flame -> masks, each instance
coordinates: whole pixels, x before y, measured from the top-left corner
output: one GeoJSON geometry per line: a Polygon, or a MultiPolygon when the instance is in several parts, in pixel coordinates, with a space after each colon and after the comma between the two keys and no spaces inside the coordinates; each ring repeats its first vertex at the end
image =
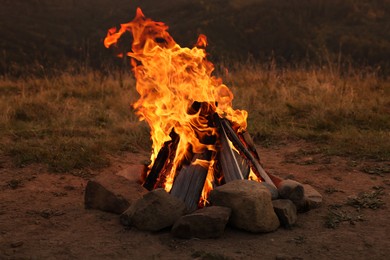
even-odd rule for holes
{"type": "MultiPolygon", "coordinates": [[[[223,84],[222,80],[211,75],[214,69],[213,64],[207,60],[205,48],[208,40],[204,34],[199,36],[195,47],[189,48],[179,46],[167,32],[168,26],[161,22],[157,22],[145,17],[140,8],[138,8],[134,19],[130,23],[121,24],[120,29],[113,28],[109,29],[103,44],[108,48],[116,44],[124,33],[129,32],[133,35],[132,50],[126,54],[132,59],[133,70],[136,80],[136,89],[141,97],[132,105],[140,119],[149,123],[153,149],[151,157],[152,165],[159,151],[165,142],[171,140],[170,134],[172,130],[180,137],[173,163],[165,183],[165,190],[170,191],[178,166],[192,153],[201,153],[207,150],[215,151],[215,145],[203,143],[203,139],[217,134],[216,128],[208,124],[207,115],[203,115],[201,110],[189,113],[194,103],[207,104],[207,110],[226,118],[239,127],[240,131],[246,129],[247,112],[243,110],[233,110],[232,105],[233,95],[227,86],[223,84]]],[[[214,158],[209,161],[202,161],[196,162],[209,169],[205,186],[202,192],[204,201],[212,187],[213,180],[214,158]]]]}

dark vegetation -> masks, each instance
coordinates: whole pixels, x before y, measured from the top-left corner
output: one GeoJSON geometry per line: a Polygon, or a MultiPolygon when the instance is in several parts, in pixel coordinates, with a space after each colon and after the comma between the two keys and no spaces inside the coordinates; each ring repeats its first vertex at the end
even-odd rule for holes
{"type": "Polygon", "coordinates": [[[163,21],[170,26],[170,32],[181,46],[191,46],[196,42],[197,34],[202,33],[208,35],[210,58],[216,62],[235,62],[250,59],[263,62],[273,58],[282,66],[301,65],[322,65],[337,64],[339,70],[348,67],[371,67],[385,75],[389,72],[390,50],[390,0],[384,0],[248,0],[244,1],[228,0],[206,1],[196,0],[188,1],[180,0],[176,1],[168,0],[155,1],[149,0],[80,0],[3,0],[0,11],[1,41],[0,73],[19,76],[31,73],[40,74],[61,70],[65,67],[79,68],[84,66],[103,69],[121,61],[112,61],[112,52],[102,47],[102,40],[109,28],[131,20],[135,13],[136,6],[141,6],[146,15],[158,21],[163,21]]]}

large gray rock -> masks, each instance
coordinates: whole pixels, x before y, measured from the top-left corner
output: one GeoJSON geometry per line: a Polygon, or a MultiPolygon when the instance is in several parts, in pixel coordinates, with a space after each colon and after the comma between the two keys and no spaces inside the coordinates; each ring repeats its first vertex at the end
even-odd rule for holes
{"type": "Polygon", "coordinates": [[[290,200],[284,199],[281,199],[277,200],[273,200],[272,202],[275,212],[278,217],[281,224],[285,227],[290,227],[296,222],[297,218],[297,210],[295,204],[290,200]]]}
{"type": "Polygon", "coordinates": [[[129,180],[122,176],[116,174],[108,173],[107,174],[103,174],[89,181],[86,186],[84,200],[85,208],[90,209],[97,209],[118,214],[122,213],[135,201],[143,196],[147,191],[138,182],[129,180]]]}
{"type": "Polygon", "coordinates": [[[288,199],[292,201],[296,206],[298,210],[305,207],[304,192],[304,188],[302,184],[296,181],[287,179],[280,182],[278,188],[279,197],[282,199],[288,199]]]}
{"type": "Polygon", "coordinates": [[[169,194],[163,189],[157,189],[149,192],[130,206],[120,217],[121,223],[126,226],[134,226],[140,230],[157,231],[171,226],[186,212],[186,208],[184,202],[169,194]]]}
{"type": "Polygon", "coordinates": [[[220,237],[223,233],[226,225],[229,219],[231,213],[231,209],[226,207],[215,206],[212,206],[197,210],[192,213],[188,215],[182,216],[174,225],[171,232],[174,236],[182,238],[215,238],[220,237]]]}
{"type": "Polygon", "coordinates": [[[212,205],[228,207],[232,209],[232,214],[229,222],[232,226],[252,232],[270,232],[276,230],[279,226],[279,221],[274,211],[271,200],[271,195],[268,189],[259,183],[254,181],[244,180],[235,180],[218,187],[211,191],[210,196],[210,201],[212,205]]]}

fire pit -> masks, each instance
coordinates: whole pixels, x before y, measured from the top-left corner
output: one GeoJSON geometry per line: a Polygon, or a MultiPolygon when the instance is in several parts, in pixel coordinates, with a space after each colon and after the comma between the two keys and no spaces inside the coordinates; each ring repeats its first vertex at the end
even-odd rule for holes
{"type": "MultiPolygon", "coordinates": [[[[261,164],[256,147],[247,131],[247,111],[232,108],[233,94],[221,79],[211,75],[215,67],[206,57],[207,38],[201,34],[194,48],[181,48],[167,32],[168,26],[145,17],[139,7],[134,20],[121,26],[119,30],[115,28],[110,29],[104,43],[107,48],[116,44],[123,34],[130,32],[133,38],[132,51],[127,53],[131,60],[136,81],[136,88],[141,97],[132,106],[140,119],[146,121],[151,129],[152,148],[151,163],[142,171],[142,186],[150,192],[130,205],[129,209],[121,215],[122,223],[148,230],[157,230],[174,224],[173,233],[182,237],[202,237],[219,236],[228,221],[237,227],[254,232],[267,232],[277,229],[280,220],[285,227],[293,224],[296,212],[296,206],[300,210],[319,205],[322,197],[312,189],[293,181],[285,181],[277,177],[266,173],[261,164]],[[174,213],[161,225],[156,223],[164,217],[154,213],[161,210],[160,205],[165,203],[169,206],[165,210],[174,213]],[[212,234],[208,231],[195,230],[195,226],[210,226],[210,230],[218,226],[218,232],[212,234]],[[143,228],[144,222],[148,222],[151,217],[145,215],[147,211],[153,211],[154,218],[148,228],[143,228]],[[276,201],[276,199],[288,199],[284,202],[276,201]],[[249,226],[245,222],[253,222],[249,226]]],[[[86,197],[86,207],[94,208],[91,202],[95,196],[87,184],[86,197]]]]}

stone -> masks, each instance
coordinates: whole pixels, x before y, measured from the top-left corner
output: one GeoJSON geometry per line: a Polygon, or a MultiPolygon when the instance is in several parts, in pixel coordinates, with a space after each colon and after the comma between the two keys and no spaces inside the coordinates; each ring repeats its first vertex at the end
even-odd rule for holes
{"type": "Polygon", "coordinates": [[[141,177],[143,172],[144,172],[146,166],[144,165],[129,165],[129,166],[122,170],[116,173],[116,175],[118,175],[124,177],[130,181],[132,182],[139,183],[141,186],[142,184],[141,177]]]}
{"type": "Polygon", "coordinates": [[[148,191],[135,181],[131,181],[120,175],[109,173],[105,174],[102,174],[88,182],[86,186],[84,200],[85,208],[90,209],[97,209],[108,212],[119,214],[123,213],[132,203],[143,196],[148,191]]]}
{"type": "Polygon", "coordinates": [[[297,209],[295,205],[291,200],[283,199],[279,199],[277,200],[273,200],[272,202],[274,210],[282,226],[289,228],[290,227],[296,222],[297,218],[297,209]]]}
{"type": "Polygon", "coordinates": [[[304,192],[304,188],[302,184],[298,182],[293,180],[288,179],[280,182],[278,188],[279,197],[282,199],[287,199],[291,200],[296,206],[298,210],[299,209],[305,207],[304,192]]]}
{"type": "Polygon", "coordinates": [[[232,213],[229,222],[230,225],[237,228],[252,232],[270,232],[276,230],[280,224],[278,219],[273,209],[270,192],[266,187],[255,181],[245,180],[235,180],[212,190],[210,194],[210,201],[211,205],[228,207],[232,209],[232,213]]]}
{"type": "Polygon", "coordinates": [[[304,199],[308,208],[308,209],[312,209],[320,207],[322,204],[322,195],[315,189],[312,186],[307,184],[303,184],[304,190],[304,199]]]}
{"type": "Polygon", "coordinates": [[[120,217],[121,223],[126,226],[134,226],[140,230],[157,231],[171,226],[186,212],[186,208],[184,202],[168,193],[164,189],[160,188],[151,191],[147,193],[141,198],[132,204],[120,217]]]}
{"type": "Polygon", "coordinates": [[[264,186],[269,190],[271,195],[271,199],[274,200],[278,199],[279,195],[278,190],[276,187],[269,184],[265,182],[261,182],[260,184],[264,186]]]}
{"type": "Polygon", "coordinates": [[[211,206],[201,209],[197,210],[190,214],[185,215],[178,219],[172,228],[171,232],[175,237],[184,238],[199,238],[203,239],[208,238],[215,238],[220,237],[223,233],[226,225],[228,221],[231,214],[231,209],[226,207],[216,206],[211,206]]]}

